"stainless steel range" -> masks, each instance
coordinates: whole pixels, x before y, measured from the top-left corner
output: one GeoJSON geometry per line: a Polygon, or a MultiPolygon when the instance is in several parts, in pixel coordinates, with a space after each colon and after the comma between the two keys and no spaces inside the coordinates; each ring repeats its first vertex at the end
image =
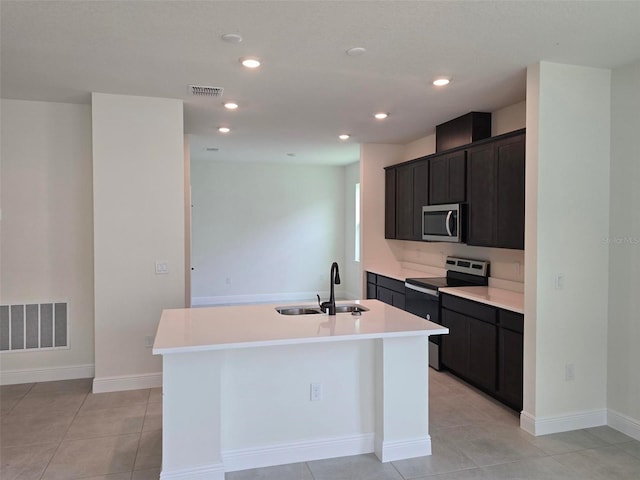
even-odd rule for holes
{"type": "MultiPolygon", "coordinates": [[[[439,289],[447,287],[472,286],[488,286],[489,262],[455,257],[446,257],[446,277],[406,278],[405,283],[405,310],[422,317],[435,323],[439,323],[440,302],[439,297],[439,289]]],[[[440,371],[440,335],[429,336],[429,365],[435,369],[440,371]]]]}

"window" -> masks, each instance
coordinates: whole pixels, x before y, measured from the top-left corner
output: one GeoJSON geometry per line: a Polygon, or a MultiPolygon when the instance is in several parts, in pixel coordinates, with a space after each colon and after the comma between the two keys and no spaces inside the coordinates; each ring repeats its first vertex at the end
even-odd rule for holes
{"type": "Polygon", "coordinates": [[[360,183],[356,183],[355,186],[355,236],[354,234],[355,240],[354,259],[356,262],[360,262],[360,183]]]}

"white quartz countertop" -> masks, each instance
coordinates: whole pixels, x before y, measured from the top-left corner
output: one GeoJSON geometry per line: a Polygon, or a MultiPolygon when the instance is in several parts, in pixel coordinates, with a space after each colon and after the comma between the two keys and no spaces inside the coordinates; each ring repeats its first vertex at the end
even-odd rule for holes
{"type": "MultiPolygon", "coordinates": [[[[274,308],[282,306],[301,306],[294,304],[229,306],[163,310],[153,348],[153,354],[166,354],[253,347],[394,337],[425,336],[448,333],[448,329],[409,313],[375,300],[361,300],[353,302],[337,302],[337,305],[357,303],[369,309],[358,317],[348,313],[340,313],[334,316],[323,314],[295,315],[281,315],[274,308]]],[[[318,307],[311,303],[303,306],[318,307]]]]}
{"type": "Polygon", "coordinates": [[[519,292],[512,291],[493,287],[481,286],[471,286],[467,287],[448,287],[439,289],[440,292],[464,298],[519,313],[524,314],[524,294],[519,292]]]}

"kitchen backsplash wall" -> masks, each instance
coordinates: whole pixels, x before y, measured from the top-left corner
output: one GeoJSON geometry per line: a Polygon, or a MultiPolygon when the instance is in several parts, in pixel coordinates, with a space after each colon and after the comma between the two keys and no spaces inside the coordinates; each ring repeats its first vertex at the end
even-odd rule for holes
{"type": "Polygon", "coordinates": [[[486,260],[490,262],[490,277],[524,283],[524,251],[470,246],[464,244],[423,242],[402,242],[401,255],[398,260],[402,262],[444,268],[447,255],[480,260],[486,260]]]}

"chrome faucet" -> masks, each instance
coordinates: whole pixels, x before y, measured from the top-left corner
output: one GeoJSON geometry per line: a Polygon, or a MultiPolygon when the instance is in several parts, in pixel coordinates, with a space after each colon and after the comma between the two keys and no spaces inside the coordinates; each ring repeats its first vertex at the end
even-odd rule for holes
{"type": "Polygon", "coordinates": [[[320,295],[317,295],[320,308],[322,311],[327,313],[330,315],[336,315],[335,292],[335,285],[340,283],[339,268],[337,262],[333,262],[331,266],[330,275],[330,296],[329,301],[325,302],[320,302],[320,295]]]}

